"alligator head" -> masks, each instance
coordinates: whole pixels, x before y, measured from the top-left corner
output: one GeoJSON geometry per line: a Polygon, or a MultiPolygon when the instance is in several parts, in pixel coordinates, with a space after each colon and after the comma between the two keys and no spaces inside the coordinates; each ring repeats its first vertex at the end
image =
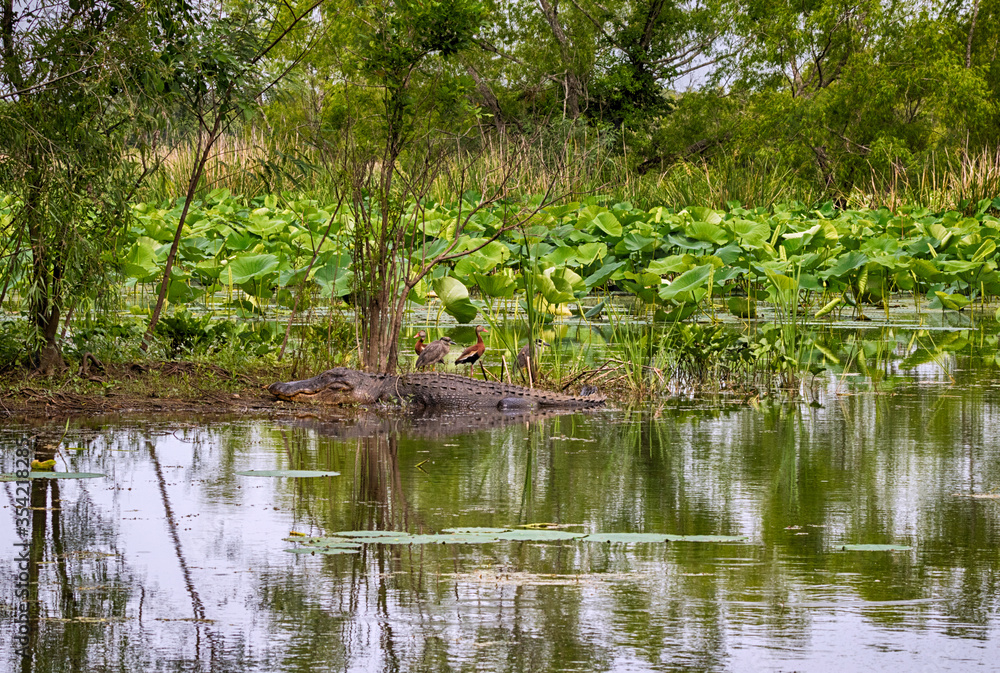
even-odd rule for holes
{"type": "Polygon", "coordinates": [[[324,404],[365,404],[377,401],[382,394],[382,390],[386,377],[377,375],[370,375],[350,368],[338,367],[326,371],[309,379],[298,381],[273,383],[266,389],[278,399],[289,401],[313,401],[324,404]]]}

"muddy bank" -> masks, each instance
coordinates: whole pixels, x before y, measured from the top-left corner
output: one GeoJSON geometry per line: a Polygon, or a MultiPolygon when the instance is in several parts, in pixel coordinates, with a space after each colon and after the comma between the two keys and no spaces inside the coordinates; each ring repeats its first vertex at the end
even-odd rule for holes
{"type": "Polygon", "coordinates": [[[124,364],[108,364],[82,372],[46,377],[23,371],[0,374],[0,418],[50,418],[62,416],[144,412],[261,413],[276,411],[287,405],[278,404],[263,387],[288,374],[285,370],[262,371],[249,374],[232,372],[213,364],[179,361],[124,364]]]}

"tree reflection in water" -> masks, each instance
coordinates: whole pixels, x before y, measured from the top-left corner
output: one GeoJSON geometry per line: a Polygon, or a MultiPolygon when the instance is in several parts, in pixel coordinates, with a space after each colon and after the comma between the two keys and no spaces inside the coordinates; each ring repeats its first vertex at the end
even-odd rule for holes
{"type": "MultiPolygon", "coordinates": [[[[822,670],[873,667],[955,670],[986,661],[996,634],[998,519],[1000,452],[997,393],[988,383],[957,388],[920,383],[892,395],[829,395],[821,408],[765,402],[758,410],[740,405],[675,403],[654,409],[559,415],[360,415],[355,418],[86,420],[71,426],[64,441],[87,449],[66,454],[69,469],[107,474],[104,480],[32,481],[32,659],[18,660],[5,648],[3,670],[40,671],[115,670],[269,671],[354,670],[822,670]],[[571,531],[749,535],[746,544],[685,543],[614,545],[580,542],[504,542],[474,545],[365,545],[358,554],[331,556],[285,553],[290,530],[316,536],[358,529],[434,533],[453,527],[534,524],[560,525],[571,531]],[[335,469],[341,477],[268,479],[235,475],[243,469],[335,469]],[[872,553],[839,551],[847,543],[909,544],[913,551],[872,553]]],[[[50,432],[49,455],[63,432],[50,432]]],[[[9,520],[0,535],[13,539],[9,520]]]]}

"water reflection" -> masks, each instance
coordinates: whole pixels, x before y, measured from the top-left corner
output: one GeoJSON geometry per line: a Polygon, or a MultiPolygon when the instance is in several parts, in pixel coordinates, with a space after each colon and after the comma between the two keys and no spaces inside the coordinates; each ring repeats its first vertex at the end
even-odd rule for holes
{"type": "MultiPolygon", "coordinates": [[[[989,667],[995,657],[1000,500],[987,496],[1000,490],[997,388],[958,367],[963,386],[925,377],[883,394],[830,380],[817,393],[822,406],[677,403],[652,409],[557,415],[362,416],[358,418],[85,420],[63,428],[31,428],[39,454],[61,444],[58,469],[104,473],[100,479],[31,482],[31,657],[17,658],[10,637],[15,533],[10,513],[2,520],[4,605],[0,668],[13,671],[148,670],[222,671],[621,670],[949,670],[989,667]],[[607,545],[580,541],[408,546],[367,545],[358,555],[316,556],[285,553],[290,530],[316,536],[345,530],[388,529],[425,533],[452,527],[521,525],[552,522],[573,531],[748,535],[746,544],[607,545]],[[341,477],[269,479],[235,475],[245,469],[335,469],[341,477]],[[871,553],[840,551],[849,542],[911,545],[912,551],[871,553]]],[[[5,447],[30,429],[8,427],[1,436],[5,447]]],[[[12,484],[4,482],[6,512],[12,512],[12,484]]]]}

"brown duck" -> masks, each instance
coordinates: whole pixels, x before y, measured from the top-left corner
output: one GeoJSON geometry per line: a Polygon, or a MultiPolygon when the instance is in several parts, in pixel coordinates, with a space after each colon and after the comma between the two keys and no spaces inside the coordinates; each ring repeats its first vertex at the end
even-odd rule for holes
{"type": "Polygon", "coordinates": [[[449,337],[445,336],[424,346],[417,359],[416,365],[417,369],[423,369],[430,366],[436,366],[436,364],[443,362],[446,355],[448,355],[451,345],[455,342],[449,337]]]}
{"type": "Polygon", "coordinates": [[[488,334],[488,329],[481,325],[476,327],[477,343],[465,349],[455,361],[455,365],[464,364],[469,364],[470,368],[470,377],[473,377],[473,367],[476,362],[480,360],[485,350],[485,345],[482,338],[482,334],[488,334]]]}

